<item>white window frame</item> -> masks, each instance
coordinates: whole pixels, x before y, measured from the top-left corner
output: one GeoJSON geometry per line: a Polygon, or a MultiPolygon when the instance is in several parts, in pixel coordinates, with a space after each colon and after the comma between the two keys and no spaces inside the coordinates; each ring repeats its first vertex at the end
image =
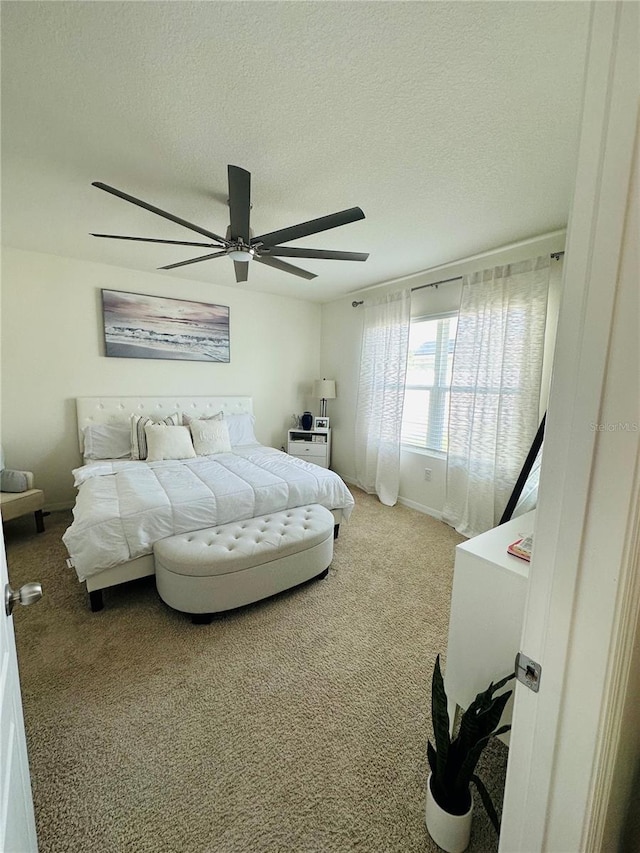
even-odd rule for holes
{"type": "MultiPolygon", "coordinates": [[[[407,449],[424,453],[446,457],[446,450],[442,450],[442,445],[446,443],[446,434],[447,426],[439,415],[446,404],[447,397],[451,392],[451,385],[443,385],[439,380],[445,377],[447,361],[446,353],[442,344],[442,327],[439,327],[436,343],[434,374],[435,383],[431,385],[405,383],[405,392],[408,390],[429,391],[429,411],[427,419],[427,431],[425,444],[417,444],[402,438],[402,446],[407,449]],[[434,446],[438,437],[436,426],[439,422],[443,424],[438,447],[434,446]]],[[[454,318],[458,318],[460,312],[454,310],[430,314],[423,314],[411,318],[411,324],[436,321],[454,318]]]]}

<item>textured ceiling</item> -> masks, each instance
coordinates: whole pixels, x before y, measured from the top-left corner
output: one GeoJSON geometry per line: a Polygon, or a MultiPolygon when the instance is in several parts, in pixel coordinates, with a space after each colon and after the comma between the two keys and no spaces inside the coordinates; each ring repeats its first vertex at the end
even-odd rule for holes
{"type": "Polygon", "coordinates": [[[183,240],[198,239],[193,233],[90,186],[100,180],[220,234],[228,223],[226,167],[230,162],[252,172],[252,229],[259,234],[358,205],[367,219],[290,245],[370,252],[367,262],[303,261],[299,265],[319,275],[311,282],[253,263],[247,284],[235,285],[232,262],[224,257],[161,274],[320,301],[565,226],[572,190],[589,11],[588,2],[77,2],[9,2],[2,2],[2,240],[6,245],[148,271],[201,253],[184,247],[98,240],[89,231],[183,240]]]}

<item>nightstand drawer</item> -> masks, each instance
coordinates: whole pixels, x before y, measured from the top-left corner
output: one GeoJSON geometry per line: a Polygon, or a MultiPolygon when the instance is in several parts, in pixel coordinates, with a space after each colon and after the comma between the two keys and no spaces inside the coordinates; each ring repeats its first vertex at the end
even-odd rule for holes
{"type": "Polygon", "coordinates": [[[302,458],[315,457],[325,459],[326,457],[326,448],[319,448],[313,445],[305,445],[299,446],[291,445],[289,451],[290,455],[298,456],[302,458]]]}

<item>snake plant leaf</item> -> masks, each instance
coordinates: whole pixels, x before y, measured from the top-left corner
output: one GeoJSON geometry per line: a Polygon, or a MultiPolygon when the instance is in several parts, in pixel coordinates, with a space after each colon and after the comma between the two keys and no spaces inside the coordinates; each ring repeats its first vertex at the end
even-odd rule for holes
{"type": "Polygon", "coordinates": [[[500,822],[496,811],[490,796],[484,784],[477,775],[473,774],[471,780],[475,785],[479,793],[486,811],[495,830],[498,835],[500,834],[500,822]]]}
{"type": "Polygon", "coordinates": [[[458,737],[460,744],[460,751],[466,753],[477,740],[491,732],[498,724],[510,695],[511,691],[498,697],[490,698],[491,694],[489,689],[479,694],[462,716],[458,737]]]}
{"type": "Polygon", "coordinates": [[[479,738],[489,733],[498,724],[503,711],[512,691],[494,697],[486,704],[477,701],[480,696],[486,696],[480,693],[464,713],[461,721],[460,732],[460,739],[466,749],[479,738]]]}
{"type": "Polygon", "coordinates": [[[430,741],[428,741],[427,748],[427,752],[428,762],[432,773],[435,777],[436,773],[437,759],[436,752],[433,746],[430,741]]]}
{"type": "Polygon", "coordinates": [[[487,735],[476,742],[467,753],[459,771],[456,781],[456,786],[461,786],[468,785],[475,769],[480,756],[486,746],[491,738],[491,735],[487,735]]]}
{"type": "Polygon", "coordinates": [[[478,716],[476,720],[480,736],[485,736],[494,730],[499,723],[506,705],[513,691],[508,691],[494,698],[492,705],[480,714],[478,716]]]}
{"type": "Polygon", "coordinates": [[[477,763],[482,752],[492,738],[497,737],[511,729],[511,725],[506,725],[480,739],[472,748],[468,753],[460,769],[456,783],[459,785],[468,785],[475,770],[477,763]]]}
{"type": "Polygon", "coordinates": [[[460,753],[466,754],[471,747],[480,738],[478,720],[478,716],[473,702],[461,717],[458,735],[460,753]]]}
{"type": "Polygon", "coordinates": [[[437,756],[436,775],[440,780],[444,775],[447,763],[450,745],[449,724],[449,718],[447,708],[447,699],[440,664],[440,656],[438,655],[435,663],[432,681],[432,721],[434,730],[435,746],[437,756]]]}
{"type": "Polygon", "coordinates": [[[494,692],[496,692],[507,684],[510,680],[515,679],[516,673],[514,672],[507,676],[506,676],[495,684],[493,688],[494,692]]]}
{"type": "Polygon", "coordinates": [[[491,682],[486,690],[478,693],[474,701],[474,702],[478,708],[486,707],[491,700],[495,689],[493,682],[491,682]]]}

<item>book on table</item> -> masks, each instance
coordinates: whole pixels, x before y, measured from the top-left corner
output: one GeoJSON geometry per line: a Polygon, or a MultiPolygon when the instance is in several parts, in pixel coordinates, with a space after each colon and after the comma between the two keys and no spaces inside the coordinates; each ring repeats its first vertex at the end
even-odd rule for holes
{"type": "Polygon", "coordinates": [[[508,546],[507,551],[508,553],[530,562],[531,557],[533,537],[531,535],[517,540],[508,546]]]}

